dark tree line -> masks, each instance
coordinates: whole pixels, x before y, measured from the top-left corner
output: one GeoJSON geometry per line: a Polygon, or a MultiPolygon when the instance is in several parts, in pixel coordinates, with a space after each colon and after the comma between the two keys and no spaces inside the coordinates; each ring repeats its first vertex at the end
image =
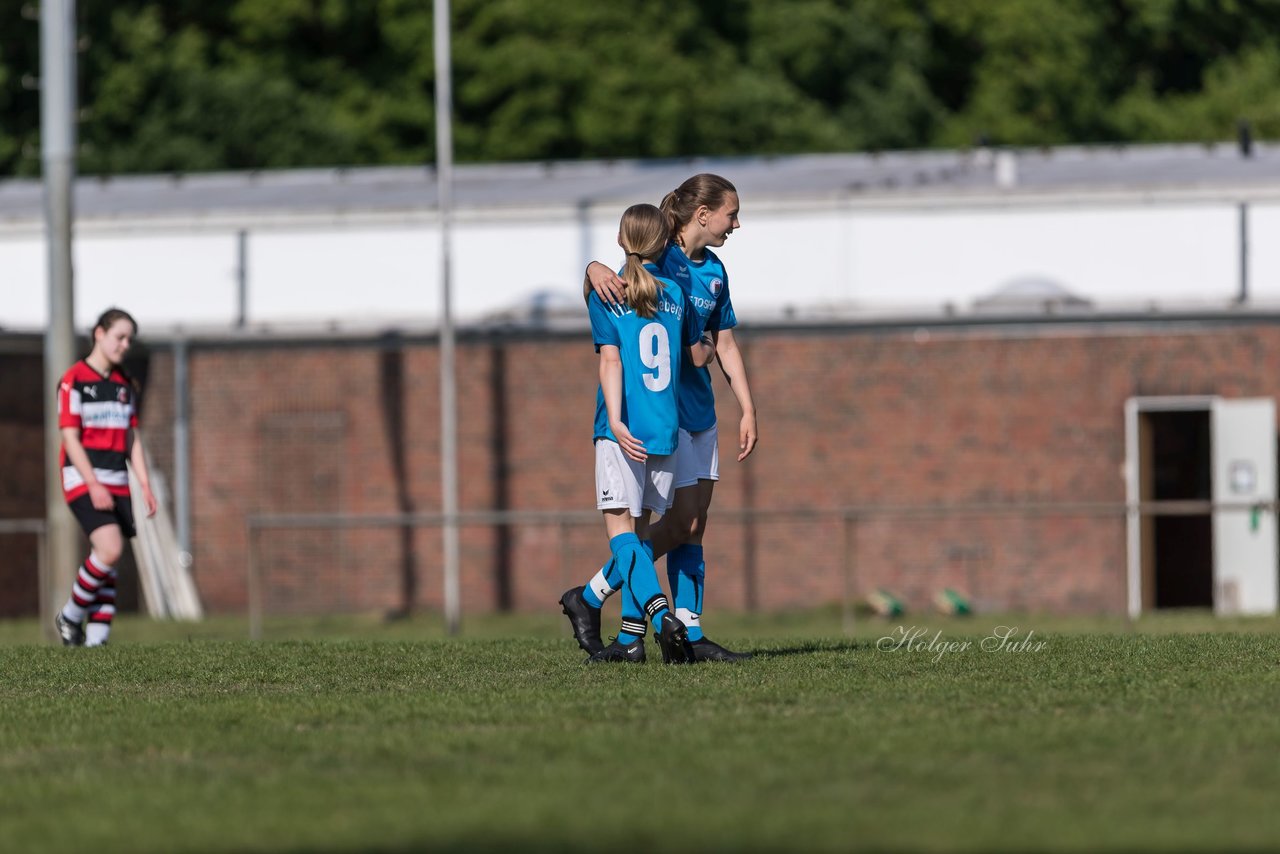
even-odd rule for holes
{"type": "MultiPolygon", "coordinates": [[[[968,146],[980,141],[1006,145],[1219,140],[1232,137],[1243,118],[1260,138],[1280,135],[1280,0],[547,0],[453,0],[455,143],[459,161],[736,155],[968,146]]],[[[423,0],[79,0],[80,171],[87,174],[425,162],[434,158],[432,4],[423,0]]],[[[38,0],[0,0],[0,176],[39,173],[38,0]]]]}

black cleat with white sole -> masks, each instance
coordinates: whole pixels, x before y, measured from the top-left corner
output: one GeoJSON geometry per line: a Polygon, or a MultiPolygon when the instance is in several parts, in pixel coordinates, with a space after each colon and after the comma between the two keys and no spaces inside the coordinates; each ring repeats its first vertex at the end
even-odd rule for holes
{"type": "Polygon", "coordinates": [[[654,638],[659,647],[664,664],[692,664],[695,660],[693,651],[687,636],[687,630],[684,624],[668,610],[661,618],[659,631],[654,633],[654,638]]]}
{"type": "Polygon", "coordinates": [[[569,618],[575,639],[581,648],[590,655],[595,655],[605,648],[600,632],[601,614],[600,609],[591,607],[584,598],[584,586],[579,586],[565,592],[559,600],[562,607],[562,612],[569,618]]]}
{"type": "Polygon", "coordinates": [[[693,655],[693,660],[699,662],[711,661],[720,662],[739,662],[753,658],[752,653],[731,651],[705,637],[690,643],[693,655]]]}
{"type": "Polygon", "coordinates": [[[643,639],[638,639],[629,644],[620,644],[615,638],[609,646],[605,647],[594,653],[587,659],[586,663],[628,663],[643,664],[646,660],[645,648],[643,639]]]}
{"type": "Polygon", "coordinates": [[[64,646],[84,646],[86,638],[85,631],[81,625],[70,621],[59,611],[55,617],[54,623],[64,646]]]}

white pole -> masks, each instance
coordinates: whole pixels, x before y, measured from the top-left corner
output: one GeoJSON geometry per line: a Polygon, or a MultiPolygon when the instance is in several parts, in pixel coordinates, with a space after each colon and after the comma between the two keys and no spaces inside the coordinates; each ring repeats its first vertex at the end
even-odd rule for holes
{"type": "Polygon", "coordinates": [[[55,395],[61,376],[74,360],[72,234],[76,139],[75,0],[43,0],[40,6],[41,60],[41,132],[48,270],[49,311],[44,350],[44,384],[46,448],[46,519],[48,544],[40,586],[40,620],[46,639],[55,640],[51,616],[69,589],[71,576],[78,559],[79,542],[74,521],[63,502],[61,473],[58,461],[61,443],[55,395]]]}
{"type": "Polygon", "coordinates": [[[190,467],[190,392],[188,375],[189,361],[188,343],[185,337],[179,337],[173,344],[172,354],[174,375],[173,467],[174,471],[173,506],[180,559],[186,565],[190,560],[192,548],[190,522],[191,518],[190,503],[191,490],[190,467]]]}
{"type": "Polygon", "coordinates": [[[1130,622],[1142,616],[1143,600],[1141,563],[1142,559],[1142,543],[1141,536],[1142,516],[1136,508],[1144,498],[1141,488],[1139,433],[1141,413],[1136,399],[1128,398],[1124,406],[1125,434],[1125,460],[1123,469],[1126,489],[1126,546],[1127,614],[1130,622]]]}
{"type": "Polygon", "coordinates": [[[444,609],[447,633],[454,636],[460,629],[460,615],[457,431],[454,336],[452,316],[451,275],[452,163],[450,19],[448,0],[434,0],[434,54],[436,79],[435,100],[437,178],[441,236],[440,325],[440,340],[442,508],[443,515],[444,609]]]}
{"type": "Polygon", "coordinates": [[[1249,203],[1243,201],[1238,203],[1238,222],[1239,250],[1238,289],[1237,302],[1242,305],[1246,304],[1249,300],[1249,203]]]}

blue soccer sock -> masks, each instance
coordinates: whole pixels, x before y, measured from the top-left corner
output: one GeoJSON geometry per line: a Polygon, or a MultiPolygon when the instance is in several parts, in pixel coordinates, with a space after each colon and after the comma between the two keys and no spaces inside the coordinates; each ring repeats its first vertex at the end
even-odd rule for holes
{"type": "Polygon", "coordinates": [[[616,640],[622,644],[629,644],[642,637],[646,629],[646,621],[656,628],[659,624],[663,614],[669,611],[669,602],[662,592],[651,556],[634,533],[617,535],[609,543],[614,556],[614,561],[623,581],[622,614],[622,628],[616,640]]]}
{"type": "Polygon", "coordinates": [[[705,571],[704,554],[702,545],[684,544],[673,549],[667,556],[667,571],[675,607],[675,615],[687,628],[689,641],[697,641],[703,637],[700,621],[702,611],[705,571]]]}
{"type": "MultiPolygon", "coordinates": [[[[611,558],[584,587],[583,599],[591,606],[598,609],[602,607],[605,600],[622,587],[623,581],[615,559],[611,558]]],[[[650,541],[639,541],[641,546],[652,560],[653,556],[652,545],[650,541]]]]}
{"type": "Polygon", "coordinates": [[[616,560],[612,558],[588,581],[584,588],[583,597],[588,605],[597,609],[602,607],[605,600],[621,587],[621,578],[616,567],[616,560]]]}

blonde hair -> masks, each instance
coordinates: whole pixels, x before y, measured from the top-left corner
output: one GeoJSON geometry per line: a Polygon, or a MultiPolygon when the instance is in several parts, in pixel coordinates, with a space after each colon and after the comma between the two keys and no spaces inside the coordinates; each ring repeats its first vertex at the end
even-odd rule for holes
{"type": "Polygon", "coordinates": [[[667,245],[671,227],[669,218],[662,210],[650,204],[637,204],[628,208],[622,216],[619,228],[619,240],[627,256],[621,276],[626,283],[627,302],[639,317],[650,318],[656,314],[658,291],[662,288],[654,276],[644,268],[645,261],[658,262],[667,245]]]}
{"type": "Polygon", "coordinates": [[[668,193],[662,200],[660,206],[671,222],[670,231],[670,239],[683,247],[680,234],[684,226],[692,219],[698,208],[704,205],[713,210],[718,210],[724,203],[729,194],[737,194],[735,186],[725,178],[711,173],[700,173],[687,179],[675,190],[668,193]]]}

